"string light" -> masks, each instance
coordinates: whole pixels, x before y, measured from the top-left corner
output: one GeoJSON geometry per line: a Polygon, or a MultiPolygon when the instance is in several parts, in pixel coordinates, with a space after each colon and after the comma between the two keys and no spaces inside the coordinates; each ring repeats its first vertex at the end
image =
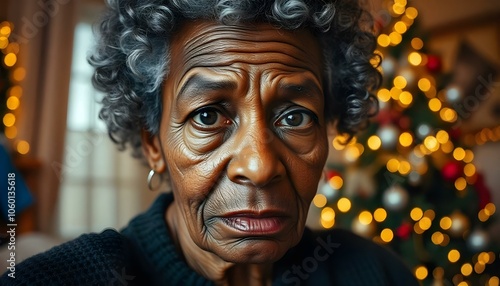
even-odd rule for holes
{"type": "Polygon", "coordinates": [[[431,237],[431,241],[436,245],[440,245],[444,241],[444,237],[443,233],[437,231],[433,233],[431,237]]]}
{"type": "Polygon", "coordinates": [[[381,140],[378,136],[374,135],[373,135],[367,140],[367,144],[370,149],[375,151],[379,149],[381,146],[381,140]]]}
{"type": "Polygon", "coordinates": [[[402,42],[402,35],[396,32],[392,32],[389,34],[390,44],[390,45],[395,46],[402,42]]]}
{"type": "Polygon", "coordinates": [[[400,15],[404,13],[406,9],[405,10],[405,5],[401,5],[401,4],[396,3],[392,6],[392,10],[395,14],[400,15]]]}
{"type": "Polygon", "coordinates": [[[343,185],[343,178],[337,175],[330,178],[329,183],[330,186],[335,190],[339,190],[343,185]]]}
{"type": "Polygon", "coordinates": [[[428,105],[430,110],[434,112],[439,112],[437,111],[441,110],[442,105],[441,101],[437,98],[432,98],[431,100],[430,98],[428,105]]]}
{"type": "Polygon", "coordinates": [[[411,40],[411,45],[413,49],[418,50],[422,49],[424,45],[423,41],[420,38],[416,37],[411,40]]]}
{"type": "Polygon", "coordinates": [[[427,136],[424,140],[424,145],[429,151],[434,152],[438,150],[440,146],[439,142],[437,140],[434,136],[427,136]]]}
{"type": "Polygon", "coordinates": [[[462,191],[466,188],[467,184],[467,180],[466,182],[465,178],[461,177],[457,179],[456,178],[455,184],[454,182],[455,187],[458,191],[462,191]]]}
{"type": "Polygon", "coordinates": [[[415,270],[415,277],[420,280],[424,280],[428,275],[428,271],[426,267],[424,266],[418,266],[415,270]]]}
{"type": "MultiPolygon", "coordinates": [[[[18,133],[18,131],[15,125],[17,121],[17,114],[16,112],[19,108],[21,104],[22,88],[17,84],[26,78],[26,70],[21,67],[15,67],[18,62],[19,45],[18,43],[9,41],[9,37],[12,33],[13,25],[7,21],[0,23],[0,49],[3,55],[3,62],[6,67],[11,69],[10,74],[10,81],[13,86],[8,89],[6,93],[6,101],[7,113],[2,116],[2,122],[4,125],[4,133],[5,137],[11,140],[16,140],[18,133]]],[[[30,146],[28,142],[24,140],[17,140],[13,145],[15,149],[18,153],[23,155],[28,153],[30,150],[30,146]]]]}
{"type": "Polygon", "coordinates": [[[408,18],[413,20],[414,19],[418,16],[418,10],[416,8],[412,7],[408,7],[405,12],[406,17],[408,17],[408,18]]]}
{"type": "Polygon", "coordinates": [[[416,221],[420,220],[423,216],[423,212],[421,208],[417,207],[416,207],[412,209],[410,213],[410,218],[411,216],[412,220],[416,221]]]}
{"type": "Polygon", "coordinates": [[[4,131],[5,136],[9,139],[14,139],[17,135],[17,128],[14,126],[9,126],[11,127],[6,127],[4,131]]]}
{"type": "Polygon", "coordinates": [[[485,207],[484,209],[487,215],[491,216],[496,212],[496,208],[494,204],[492,203],[488,203],[485,207]]]}
{"type": "Polygon", "coordinates": [[[413,142],[413,136],[408,132],[403,132],[399,137],[399,142],[401,146],[406,147],[410,147],[413,142]]]}
{"type": "Polygon", "coordinates": [[[405,78],[403,76],[399,75],[394,78],[393,83],[395,87],[401,90],[405,88],[407,84],[407,82],[405,78]]]}
{"type": "Polygon", "coordinates": [[[399,95],[401,94],[402,90],[395,87],[394,87],[390,89],[391,98],[394,100],[399,100],[399,95]]]}
{"type": "Polygon", "coordinates": [[[455,148],[453,152],[453,157],[456,159],[454,160],[460,161],[464,159],[465,157],[465,150],[463,149],[464,148],[459,147],[455,148]]]}
{"type": "Polygon", "coordinates": [[[18,98],[14,96],[10,96],[7,100],[6,104],[8,109],[13,110],[17,109],[19,107],[20,103],[19,99],[18,98]]]}
{"type": "Polygon", "coordinates": [[[442,144],[446,144],[449,140],[449,134],[444,130],[439,130],[436,134],[436,138],[439,143],[442,144]]]}
{"type": "Polygon", "coordinates": [[[4,62],[7,67],[11,67],[14,66],[17,61],[17,57],[16,54],[12,53],[8,53],[4,58],[4,62]]]}
{"type": "Polygon", "coordinates": [[[380,101],[385,102],[389,101],[391,98],[391,94],[389,90],[384,88],[382,88],[377,92],[377,96],[380,101]]]}
{"type": "Polygon", "coordinates": [[[420,65],[422,62],[422,57],[420,53],[416,52],[413,52],[408,55],[408,61],[411,65],[416,66],[420,65]]]}
{"type": "Polygon", "coordinates": [[[411,166],[409,162],[407,161],[401,161],[399,166],[398,170],[401,175],[407,175],[411,170],[411,166]]]}
{"type": "Polygon", "coordinates": [[[316,194],[313,200],[313,204],[317,207],[320,208],[324,207],[327,203],[327,199],[325,195],[321,194],[316,194]]]}
{"type": "Polygon", "coordinates": [[[404,106],[405,107],[409,106],[412,102],[413,100],[413,96],[410,92],[406,91],[404,91],[400,94],[399,99],[399,100],[404,106]]]}
{"type": "Polygon", "coordinates": [[[447,230],[451,228],[452,222],[451,218],[447,216],[446,216],[442,218],[441,218],[440,222],[440,226],[443,230],[447,230]]]}
{"type": "Polygon", "coordinates": [[[393,158],[389,160],[388,161],[386,165],[387,170],[388,170],[393,173],[398,171],[400,166],[400,162],[397,159],[393,158]]]}
{"type": "Polygon", "coordinates": [[[17,67],[13,72],[13,74],[12,76],[14,80],[18,82],[22,81],[25,77],[26,75],[26,71],[25,69],[21,67],[17,67]]]}
{"type": "Polygon", "coordinates": [[[452,123],[456,121],[457,117],[457,115],[456,111],[450,108],[444,107],[446,108],[441,109],[439,115],[440,113],[440,116],[443,121],[452,123]]]}
{"type": "Polygon", "coordinates": [[[407,30],[408,28],[404,22],[400,21],[399,21],[395,23],[394,27],[394,31],[400,34],[404,34],[407,30]]]}
{"type": "Polygon", "coordinates": [[[28,153],[30,149],[30,147],[29,143],[23,140],[22,140],[18,142],[16,150],[21,154],[24,155],[28,153]]]}
{"type": "Polygon", "coordinates": [[[470,150],[466,150],[465,156],[463,160],[466,163],[471,163],[473,161],[474,157],[474,153],[470,150]]]}
{"type": "Polygon", "coordinates": [[[418,223],[421,230],[422,229],[424,231],[429,229],[431,227],[432,223],[431,219],[427,217],[424,216],[418,223]]]}
{"type": "Polygon", "coordinates": [[[379,208],[375,210],[373,216],[375,220],[375,221],[379,222],[383,222],[387,217],[387,213],[385,209],[381,208],[379,208]]]}
{"type": "Polygon", "coordinates": [[[340,198],[337,203],[337,207],[339,211],[344,213],[348,212],[351,208],[351,201],[347,198],[340,198]]]}
{"type": "Polygon", "coordinates": [[[363,211],[359,214],[358,218],[359,222],[364,225],[368,225],[372,222],[373,218],[372,214],[368,211],[363,211]]]}
{"type": "Polygon", "coordinates": [[[476,171],[476,167],[471,163],[467,164],[466,164],[464,168],[464,174],[469,177],[471,177],[475,175],[476,171]]]}
{"type": "Polygon", "coordinates": [[[448,260],[452,263],[453,263],[457,262],[460,258],[460,253],[457,249],[453,249],[449,251],[448,256],[448,260]]]}
{"type": "Polygon", "coordinates": [[[390,45],[391,41],[389,35],[385,34],[380,34],[377,39],[377,42],[379,46],[384,47],[388,47],[390,45]]]}
{"type": "Polygon", "coordinates": [[[386,228],[381,231],[380,237],[382,240],[382,241],[387,243],[393,240],[394,235],[391,229],[387,228],[386,228]]]}
{"type": "Polygon", "coordinates": [[[4,115],[3,120],[3,124],[7,127],[9,127],[14,126],[16,119],[13,113],[8,113],[4,115]]]}

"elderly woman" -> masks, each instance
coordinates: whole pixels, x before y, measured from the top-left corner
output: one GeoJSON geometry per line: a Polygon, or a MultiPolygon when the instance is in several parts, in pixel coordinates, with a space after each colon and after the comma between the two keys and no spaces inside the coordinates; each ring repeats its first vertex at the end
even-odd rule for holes
{"type": "Polygon", "coordinates": [[[355,0],[276,0],[272,1],[188,0],[108,0],[109,9],[100,26],[98,47],[89,60],[95,68],[94,85],[106,94],[100,116],[107,124],[111,138],[122,148],[130,146],[136,156],[143,157],[152,170],[148,179],[149,187],[154,176],[167,181],[172,192],[160,196],[147,212],[134,218],[123,231],[107,230],[99,234],[89,234],[32,258],[17,266],[15,279],[4,276],[2,283],[53,285],[209,285],[411,285],[417,282],[397,257],[383,248],[346,231],[336,230],[315,234],[305,228],[306,214],[317,189],[328,152],[327,127],[334,127],[341,133],[354,134],[378,108],[369,92],[379,85],[380,75],[370,62],[374,57],[375,44],[368,15],[355,0]]]}

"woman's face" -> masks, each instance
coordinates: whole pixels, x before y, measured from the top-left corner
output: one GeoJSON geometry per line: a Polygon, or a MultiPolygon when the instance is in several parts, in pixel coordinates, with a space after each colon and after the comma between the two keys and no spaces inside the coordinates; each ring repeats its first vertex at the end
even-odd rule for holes
{"type": "Polygon", "coordinates": [[[201,248],[216,254],[226,261],[250,263],[273,262],[282,257],[288,249],[297,244],[302,235],[309,206],[317,187],[327,155],[327,144],[322,77],[322,59],[318,42],[307,30],[292,31],[278,30],[267,24],[258,24],[241,27],[219,25],[212,22],[188,22],[177,32],[171,43],[171,62],[163,93],[163,110],[158,141],[163,154],[177,205],[193,241],[201,248]]]}

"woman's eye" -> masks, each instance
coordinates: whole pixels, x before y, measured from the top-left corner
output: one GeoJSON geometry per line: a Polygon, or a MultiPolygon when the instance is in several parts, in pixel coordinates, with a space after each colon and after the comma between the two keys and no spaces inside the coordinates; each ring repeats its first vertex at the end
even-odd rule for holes
{"type": "Polygon", "coordinates": [[[220,113],[221,112],[214,108],[205,108],[196,112],[193,117],[192,116],[194,122],[201,126],[206,127],[219,127],[222,125],[226,125],[230,123],[229,119],[228,119],[220,113]]]}
{"type": "Polygon", "coordinates": [[[293,111],[286,114],[280,118],[277,122],[278,126],[297,127],[303,127],[309,125],[313,120],[312,116],[307,112],[303,111],[293,111]]]}

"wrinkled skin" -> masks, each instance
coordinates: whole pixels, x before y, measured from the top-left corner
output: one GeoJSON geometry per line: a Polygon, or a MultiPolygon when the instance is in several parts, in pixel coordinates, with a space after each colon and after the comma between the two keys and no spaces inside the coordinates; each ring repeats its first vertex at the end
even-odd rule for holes
{"type": "Polygon", "coordinates": [[[302,235],[310,202],[315,194],[327,155],[327,142],[324,106],[322,60],[319,43],[308,30],[285,31],[266,24],[257,24],[241,26],[226,26],[207,21],[198,21],[185,23],[172,39],[170,71],[163,88],[163,110],[159,133],[156,137],[143,132],[144,151],[151,167],[157,171],[168,173],[175,200],[166,212],[166,220],[172,235],[185,259],[192,268],[209,279],[224,284],[230,283],[231,275],[249,274],[259,284],[269,281],[271,265],[298,243],[302,235]]]}

